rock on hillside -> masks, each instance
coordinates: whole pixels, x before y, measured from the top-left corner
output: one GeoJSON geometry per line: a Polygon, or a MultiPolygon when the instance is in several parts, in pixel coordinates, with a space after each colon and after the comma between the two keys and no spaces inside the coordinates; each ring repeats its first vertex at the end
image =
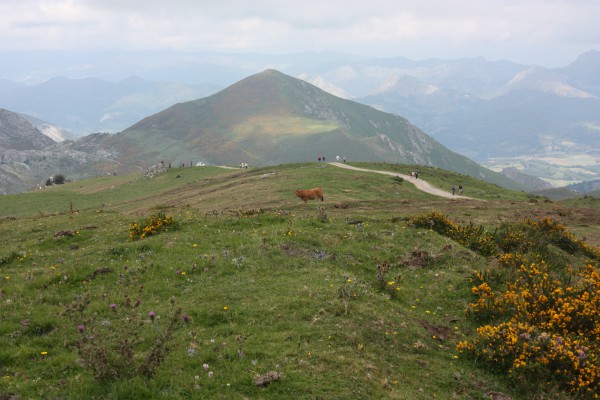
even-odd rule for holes
{"type": "Polygon", "coordinates": [[[70,138],[74,138],[70,132],[66,130],[54,125],[31,116],[24,114],[18,114],[32,124],[32,126],[51,139],[55,142],[61,142],[70,138]]]}

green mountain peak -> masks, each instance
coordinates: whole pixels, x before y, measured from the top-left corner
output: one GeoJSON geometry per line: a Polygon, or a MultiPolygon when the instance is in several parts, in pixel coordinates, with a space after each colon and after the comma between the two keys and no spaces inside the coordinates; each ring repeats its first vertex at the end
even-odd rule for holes
{"type": "Polygon", "coordinates": [[[343,156],[352,161],[372,161],[433,166],[462,173],[509,187],[516,188],[511,181],[446,148],[402,117],[377,110],[372,107],[334,96],[305,81],[284,74],[276,70],[268,69],[240,81],[209,97],[178,104],[142,120],[119,134],[103,140],[103,146],[109,146],[120,154],[119,161],[122,165],[146,167],[160,160],[176,163],[201,161],[218,165],[239,165],[242,161],[255,165],[272,165],[284,163],[313,161],[320,157],[330,160],[343,156]]]}

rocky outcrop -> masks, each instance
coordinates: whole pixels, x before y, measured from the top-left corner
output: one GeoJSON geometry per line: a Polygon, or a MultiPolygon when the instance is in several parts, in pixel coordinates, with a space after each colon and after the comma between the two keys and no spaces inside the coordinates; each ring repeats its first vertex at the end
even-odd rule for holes
{"type": "Polygon", "coordinates": [[[43,185],[50,176],[61,174],[71,179],[78,179],[82,177],[106,174],[108,168],[112,173],[119,165],[114,160],[114,152],[105,150],[98,146],[90,146],[83,148],[72,141],[64,141],[57,143],[45,135],[23,116],[7,110],[0,109],[0,194],[16,193],[43,185]]]}
{"type": "Polygon", "coordinates": [[[146,177],[151,178],[167,171],[168,168],[162,160],[158,163],[153,165],[149,168],[146,171],[144,175],[146,177]]]}
{"type": "Polygon", "coordinates": [[[4,109],[0,109],[0,150],[38,150],[55,143],[54,141],[42,133],[25,119],[16,113],[4,109]]]}

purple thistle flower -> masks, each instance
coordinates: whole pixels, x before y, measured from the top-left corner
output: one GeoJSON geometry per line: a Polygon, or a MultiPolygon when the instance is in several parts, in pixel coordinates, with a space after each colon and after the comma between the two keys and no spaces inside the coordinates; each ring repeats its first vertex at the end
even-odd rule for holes
{"type": "Polygon", "coordinates": [[[115,303],[111,303],[113,304],[110,304],[110,308],[114,311],[116,309],[117,305],[115,303]]]}
{"type": "Polygon", "coordinates": [[[154,320],[155,316],[155,312],[154,311],[150,311],[149,314],[148,314],[151,320],[154,320]]]}
{"type": "Polygon", "coordinates": [[[84,330],[85,329],[83,324],[79,324],[77,327],[78,330],[81,334],[84,330]]]}
{"type": "Polygon", "coordinates": [[[182,317],[184,322],[187,323],[189,318],[187,314],[183,314],[182,317]]]}
{"type": "Polygon", "coordinates": [[[563,343],[563,339],[559,336],[557,337],[556,338],[556,344],[558,345],[562,345],[563,343]]]}

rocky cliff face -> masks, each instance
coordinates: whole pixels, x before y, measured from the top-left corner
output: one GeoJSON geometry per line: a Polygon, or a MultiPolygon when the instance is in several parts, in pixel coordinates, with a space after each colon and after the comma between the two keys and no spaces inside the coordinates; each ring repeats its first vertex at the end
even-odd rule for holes
{"type": "Polygon", "coordinates": [[[54,141],[42,133],[23,117],[13,112],[4,109],[0,109],[0,150],[38,150],[55,143],[54,141]]]}
{"type": "Polygon", "coordinates": [[[74,142],[68,141],[57,143],[31,124],[26,118],[8,110],[0,109],[0,194],[10,194],[42,186],[49,177],[58,174],[62,174],[72,179],[90,175],[107,173],[101,168],[93,169],[100,165],[112,167],[111,155],[102,150],[88,149],[82,150],[74,147],[74,142]]]}
{"type": "Polygon", "coordinates": [[[0,109],[0,194],[5,194],[15,192],[23,189],[29,183],[26,183],[28,173],[31,169],[29,165],[24,161],[28,160],[28,152],[37,152],[55,143],[55,142],[43,134],[29,123],[26,119],[15,113],[4,109],[0,109]],[[25,182],[20,172],[20,171],[24,171],[25,182]]]}

